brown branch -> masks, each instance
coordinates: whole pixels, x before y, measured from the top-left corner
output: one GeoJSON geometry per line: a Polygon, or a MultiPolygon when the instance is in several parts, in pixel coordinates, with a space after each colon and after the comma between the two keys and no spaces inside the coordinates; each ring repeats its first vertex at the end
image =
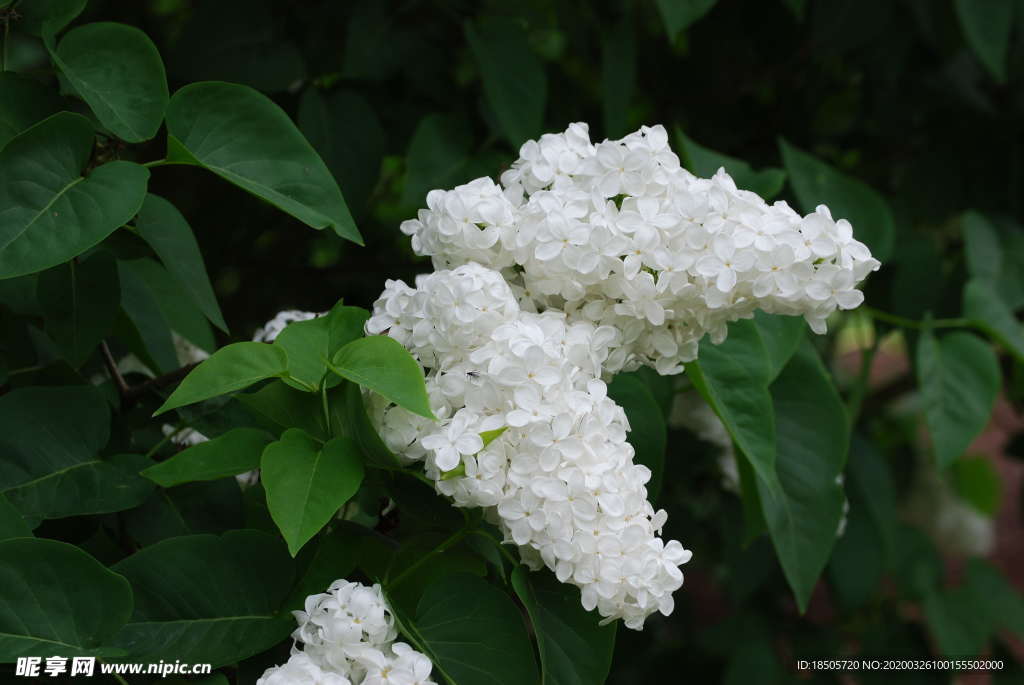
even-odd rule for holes
{"type": "Polygon", "coordinates": [[[145,382],[135,386],[127,387],[123,395],[124,400],[130,403],[138,400],[149,391],[158,389],[179,382],[193,369],[197,366],[197,363],[192,363],[175,370],[154,378],[150,379],[145,382]]]}
{"type": "Polygon", "coordinates": [[[129,387],[118,369],[107,342],[105,340],[100,343],[101,351],[107,369],[115,383],[122,398],[124,400],[130,391],[129,387]]]}

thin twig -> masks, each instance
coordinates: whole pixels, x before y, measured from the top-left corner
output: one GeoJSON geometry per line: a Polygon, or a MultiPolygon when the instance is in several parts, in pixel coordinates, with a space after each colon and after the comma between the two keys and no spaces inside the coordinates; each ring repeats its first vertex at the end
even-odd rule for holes
{"type": "Polygon", "coordinates": [[[178,382],[182,379],[198,365],[193,363],[162,375],[148,380],[138,385],[127,387],[123,394],[125,401],[130,402],[136,401],[150,391],[164,387],[178,382]]]}
{"type": "Polygon", "coordinates": [[[122,400],[126,399],[130,391],[130,388],[122,376],[112,355],[109,347],[105,339],[100,345],[105,364],[109,372],[117,387],[122,400]]]}

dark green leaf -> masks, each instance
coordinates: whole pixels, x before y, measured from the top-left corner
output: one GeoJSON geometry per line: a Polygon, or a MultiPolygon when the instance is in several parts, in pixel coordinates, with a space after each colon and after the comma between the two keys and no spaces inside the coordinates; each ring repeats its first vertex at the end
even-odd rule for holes
{"type": "Polygon", "coordinates": [[[62,39],[52,54],[57,65],[77,94],[85,100],[102,124],[121,139],[135,143],[153,138],[160,127],[168,101],[168,89],[163,63],[155,45],[141,30],[125,24],[103,22],[89,24],[72,29],[62,39]]]}
{"type": "Polygon", "coordinates": [[[194,302],[211,322],[224,332],[228,331],[207,274],[199,247],[190,227],[182,215],[170,202],[156,195],[148,194],[139,212],[136,224],[139,235],[148,242],[167,269],[184,288],[194,302]]]}
{"type": "Polygon", "coordinates": [[[805,336],[806,325],[802,317],[768,314],[758,309],[755,315],[754,320],[765,350],[770,369],[769,380],[774,380],[786,365],[799,347],[805,336]]]}
{"type": "Polygon", "coordinates": [[[270,420],[283,428],[300,428],[321,442],[326,441],[328,437],[320,396],[316,394],[296,390],[281,381],[273,381],[254,393],[240,393],[234,397],[245,406],[270,420]]]}
{"type": "Polygon", "coordinates": [[[267,503],[271,516],[281,530],[293,557],[310,538],[315,535],[358,490],[363,478],[363,462],[358,448],[354,442],[342,437],[335,438],[322,445],[299,429],[289,429],[282,434],[281,440],[266,447],[261,460],[261,479],[267,494],[267,503]]]}
{"type": "Polygon", "coordinates": [[[115,336],[142,346],[142,350],[135,350],[137,355],[147,363],[151,360],[157,366],[153,370],[162,374],[178,368],[179,362],[169,321],[163,313],[158,296],[138,271],[123,262],[118,262],[118,273],[121,289],[121,306],[125,316],[115,323],[115,336]]]}
{"type": "Polygon", "coordinates": [[[346,435],[353,438],[366,458],[368,464],[390,468],[401,466],[398,459],[387,447],[376,431],[367,414],[361,389],[358,384],[345,382],[328,395],[331,404],[332,422],[336,433],[346,435]]]}
{"type": "Polygon", "coordinates": [[[709,178],[716,174],[719,168],[724,167],[726,171],[734,180],[738,188],[753,191],[766,200],[771,200],[780,192],[785,182],[786,174],[783,170],[769,167],[756,172],[747,162],[709,149],[700,145],[685,135],[681,129],[676,127],[675,132],[677,144],[680,150],[680,155],[687,169],[699,177],[709,178]]]}
{"type": "Polygon", "coordinates": [[[512,575],[513,587],[526,608],[533,626],[539,648],[543,682],[552,685],[600,685],[606,681],[611,665],[617,623],[600,626],[596,614],[583,610],[577,589],[557,581],[548,571],[529,572],[522,566],[517,566],[512,575]]]}
{"type": "Polygon", "coordinates": [[[8,71],[2,71],[0,75],[0,150],[12,138],[60,109],[60,100],[56,93],[30,78],[8,71]]]}
{"type": "Polygon", "coordinates": [[[785,167],[801,209],[806,213],[814,212],[817,205],[827,204],[834,219],[846,218],[852,225],[856,238],[868,246],[876,259],[884,261],[891,254],[894,238],[894,219],[888,203],[879,193],[860,180],[842,173],[826,163],[780,139],[779,143],[785,167]]]}
{"type": "Polygon", "coordinates": [[[465,27],[466,36],[481,73],[486,98],[497,119],[506,141],[515,149],[541,133],[547,95],[547,80],[543,64],[531,50],[524,30],[511,19],[492,17],[479,22],[478,27],[468,22],[465,27]]]}
{"type": "Polygon", "coordinates": [[[160,488],[142,505],[121,515],[124,519],[126,530],[136,542],[144,546],[169,538],[197,533],[221,533],[228,530],[243,527],[243,502],[239,484],[234,477],[211,481],[200,481],[166,489],[160,488]]]}
{"type": "Polygon", "coordinates": [[[718,0],[655,0],[660,12],[667,32],[671,41],[675,40],[680,32],[684,30],[708,13],[718,0]]]}
{"type": "Polygon", "coordinates": [[[0,662],[13,662],[19,656],[49,657],[56,653],[67,657],[90,654],[99,655],[113,651],[101,647],[125,624],[132,612],[132,591],[125,578],[109,570],[89,555],[73,545],[49,539],[15,538],[0,542],[0,662]]]}
{"type": "Polygon", "coordinates": [[[979,612],[992,617],[994,626],[1018,637],[1024,634],[1024,597],[997,569],[987,562],[980,559],[971,559],[967,565],[967,584],[978,602],[979,612]]]}
{"type": "Polygon", "coordinates": [[[630,431],[627,436],[636,453],[635,462],[646,466],[651,472],[651,478],[647,485],[648,498],[652,503],[656,502],[661,490],[662,476],[665,465],[665,452],[667,441],[667,428],[662,411],[652,393],[637,376],[630,374],[617,374],[608,386],[608,395],[625,410],[630,426],[630,431]]]}
{"type": "Polygon", "coordinates": [[[202,82],[188,85],[176,92],[170,101],[166,114],[169,139],[168,160],[200,165],[316,229],[331,228],[340,236],[362,245],[362,240],[336,182],[323,162],[283,110],[261,93],[245,86],[219,82],[202,82]]]}
{"type": "Polygon", "coordinates": [[[993,281],[998,278],[1002,269],[1003,259],[1003,250],[997,230],[983,215],[976,211],[970,209],[962,216],[961,221],[966,253],[968,271],[971,277],[993,281]]]}
{"type": "Polygon", "coordinates": [[[62,112],[50,117],[10,140],[0,153],[0,279],[35,272],[62,263],[95,245],[135,215],[142,203],[149,174],[148,169],[130,162],[116,161],[101,165],[84,178],[81,173],[89,160],[93,145],[93,129],[88,120],[80,115],[62,112]]]}
{"type": "MultiPolygon", "coordinates": [[[[168,327],[180,336],[202,350],[213,351],[216,346],[213,332],[208,321],[202,312],[190,298],[181,296],[185,288],[160,263],[148,258],[119,261],[120,273],[128,272],[128,280],[147,292],[146,300],[152,297],[168,327]]],[[[177,358],[180,354],[176,345],[176,359],[175,368],[181,363],[185,363],[186,359],[177,358]]],[[[162,326],[156,324],[160,334],[166,340],[162,326]]],[[[147,313],[146,317],[156,319],[154,313],[147,313]]],[[[149,331],[146,335],[156,335],[157,331],[149,331]]],[[[173,344],[174,338],[172,334],[171,339],[173,344]]]]}
{"type": "Polygon", "coordinates": [[[77,262],[73,261],[41,273],[37,285],[37,299],[46,317],[47,332],[62,351],[64,359],[74,368],[80,368],[101,341],[111,333],[118,314],[121,294],[117,267],[114,257],[107,251],[97,251],[88,258],[77,262]]]}
{"type": "Polygon", "coordinates": [[[985,516],[994,517],[999,509],[1002,486],[1001,478],[990,460],[983,456],[959,458],[953,461],[951,471],[952,483],[959,497],[985,516]]]}
{"type": "Polygon", "coordinates": [[[368,102],[357,93],[341,90],[326,95],[314,88],[306,88],[299,105],[298,118],[299,127],[319,153],[344,191],[354,214],[359,217],[365,209],[370,195],[377,183],[385,148],[385,133],[376,114],[368,102]]]}
{"type": "Polygon", "coordinates": [[[143,502],[153,490],[153,485],[138,475],[139,469],[153,463],[140,455],[117,455],[108,459],[90,459],[38,477],[32,480],[1,491],[26,519],[52,519],[73,516],[115,512],[133,508],[143,502]]]}
{"type": "Polygon", "coordinates": [[[32,537],[32,531],[28,524],[19,512],[10,503],[4,494],[0,494],[0,540],[18,537],[32,537]]]}
{"type": "Polygon", "coordinates": [[[1014,0],[987,0],[983,2],[968,0],[954,0],[954,5],[958,19],[968,44],[979,60],[999,83],[1005,82],[1007,77],[1006,61],[1012,26],[1014,0]]]}
{"type": "Polygon", "coordinates": [[[464,169],[469,161],[469,151],[471,140],[467,128],[454,119],[437,114],[431,114],[421,120],[414,131],[406,156],[406,173],[401,204],[408,206],[425,206],[427,193],[432,189],[452,187],[469,179],[464,177],[464,169]]]}
{"type": "Polygon", "coordinates": [[[843,487],[836,481],[845,464],[849,438],[846,410],[820,360],[809,343],[805,342],[771,386],[776,432],[776,469],[782,490],[781,497],[759,477],[758,487],[766,522],[786,577],[796,596],[801,611],[805,610],[817,580],[827,562],[835,541],[844,501],[843,487]]]}
{"type": "Polygon", "coordinates": [[[360,537],[353,524],[336,524],[317,539],[314,545],[306,547],[297,559],[297,564],[305,563],[299,579],[285,603],[284,608],[292,610],[302,610],[307,595],[323,593],[334,580],[347,577],[355,569],[359,547],[360,537]]]}
{"type": "Polygon", "coordinates": [[[535,685],[539,678],[531,644],[520,611],[508,596],[482,579],[466,574],[456,574],[434,582],[425,590],[413,619],[403,626],[409,638],[426,650],[437,670],[454,685],[535,685]]]}
{"type": "Polygon", "coordinates": [[[242,389],[262,380],[282,376],[287,372],[288,360],[285,351],[277,346],[254,342],[240,342],[220,349],[190,372],[154,415],[158,415],[172,409],[242,389]]]}
{"type": "Polygon", "coordinates": [[[28,2],[20,2],[17,9],[21,17],[18,23],[18,28],[30,34],[37,36],[46,33],[55,34],[79,15],[85,7],[88,0],[32,0],[28,2]]]}
{"type": "Polygon", "coordinates": [[[922,397],[922,406],[938,464],[944,468],[962,454],[973,440],[987,426],[1000,386],[1000,372],[997,358],[991,347],[973,334],[955,331],[938,339],[928,330],[919,336],[916,354],[917,375],[922,397]]]}
{"type": "Polygon", "coordinates": [[[352,341],[344,346],[335,354],[329,368],[338,375],[377,393],[405,409],[430,419],[435,418],[431,411],[421,368],[408,351],[397,341],[387,336],[374,335],[352,341]]]}
{"type": "Polygon", "coordinates": [[[161,462],[142,471],[141,475],[164,487],[168,487],[195,481],[213,480],[250,471],[259,467],[262,451],[270,441],[270,436],[261,430],[252,428],[236,428],[214,439],[192,446],[161,462]]]}
{"type": "Polygon", "coordinates": [[[980,611],[977,599],[968,587],[962,586],[948,590],[932,592],[925,597],[923,605],[925,619],[942,655],[950,658],[979,656],[982,652],[991,632],[991,619],[987,614],[980,611]]]}
{"type": "Polygon", "coordinates": [[[113,569],[130,580],[135,599],[135,608],[131,620],[118,635],[116,644],[126,649],[131,659],[155,662],[161,659],[213,664],[214,668],[240,660],[268,648],[286,637],[295,625],[291,617],[279,611],[293,578],[293,565],[281,540],[262,531],[229,531],[222,536],[196,535],[169,539],[147,547],[115,565],[113,569]]]}
{"type": "Polygon", "coordinates": [[[1020,360],[1024,361],[1024,329],[1013,313],[995,292],[991,284],[979,279],[972,279],[966,285],[963,295],[963,312],[966,317],[978,323],[1009,352],[1020,360]]]}

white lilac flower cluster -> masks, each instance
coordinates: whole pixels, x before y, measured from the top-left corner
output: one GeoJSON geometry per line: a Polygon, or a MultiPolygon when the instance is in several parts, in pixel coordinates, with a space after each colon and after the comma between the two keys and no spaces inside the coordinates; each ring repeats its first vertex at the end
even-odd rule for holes
{"type": "Polygon", "coordinates": [[[519,549],[523,561],[534,569],[547,565],[561,581],[581,587],[583,605],[610,620],[621,617],[629,628],[640,629],[648,615],[659,610],[666,615],[673,610],[672,594],[684,581],[679,567],[692,556],[678,541],[664,542],[659,536],[667,515],[649,505],[645,486],[651,475],[649,468],[633,463],[634,451],[626,438],[629,425],[623,409],[610,399],[601,374],[612,350],[622,337],[615,328],[572,319],[556,309],[539,313],[522,311],[502,274],[474,263],[455,268],[418,277],[415,289],[391,280],[366,325],[369,334],[386,333],[403,343],[427,370],[426,383],[437,424],[373,396],[370,411],[388,447],[407,460],[422,460],[438,491],[453,498],[458,507],[485,507],[488,516],[519,549]],[[483,437],[495,435],[499,436],[485,445],[483,437]]]}
{"type": "Polygon", "coordinates": [[[804,316],[813,330],[822,334],[832,311],[857,307],[864,297],[854,286],[879,265],[865,245],[855,239],[847,220],[834,221],[825,205],[803,218],[783,201],[768,205],[755,193],[739,189],[722,169],[711,179],[698,178],[681,167],[662,126],[646,127],[617,141],[590,142],[587,125],[578,122],[561,134],[547,134],[522,146],[519,159],[502,175],[500,185],[485,177],[450,190],[434,190],[427,195],[427,208],[401,226],[418,254],[432,256],[435,269],[449,269],[472,261],[501,272],[525,311],[561,310],[570,321],[584,321],[618,330],[621,337],[604,364],[607,374],[649,365],[664,374],[682,371],[682,363],[696,358],[698,342],[707,333],[716,344],[725,338],[727,322],[750,317],[757,308],[772,313],[804,316]]]}
{"type": "Polygon", "coordinates": [[[293,646],[291,656],[285,664],[267,669],[256,685],[435,685],[430,679],[432,664],[428,658],[404,643],[396,642],[397,632],[394,619],[378,585],[370,587],[354,582],[337,580],[331,584],[326,593],[308,596],[303,611],[293,611],[298,625],[291,638],[304,647],[293,646]]]}
{"type": "Polygon", "coordinates": [[[482,507],[531,567],[548,566],[560,580],[580,587],[583,606],[639,630],[650,613],[672,611],[672,592],[684,582],[679,567],[692,556],[680,543],[659,538],[666,514],[654,511],[646,497],[647,468],[633,463],[626,415],[607,395],[606,381],[617,372],[649,365],[663,374],[677,373],[697,355],[699,340],[707,333],[716,344],[725,338],[727,322],[752,316],[755,310],[804,316],[815,331],[824,332],[827,317],[838,308],[855,308],[863,299],[855,285],[879,266],[845,220],[834,221],[825,206],[803,218],[782,201],[770,206],[753,193],[739,189],[722,169],[713,179],[700,179],[682,169],[662,126],[646,127],[620,140],[591,144],[586,124],[573,124],[563,133],[527,142],[499,185],[487,178],[427,194],[427,208],[401,226],[417,253],[432,256],[435,273],[417,278],[416,287],[389,280],[365,328],[369,334],[388,334],[403,343],[423,366],[436,424],[373,396],[370,411],[386,443],[405,460],[424,462],[426,473],[456,505],[482,507]]]}

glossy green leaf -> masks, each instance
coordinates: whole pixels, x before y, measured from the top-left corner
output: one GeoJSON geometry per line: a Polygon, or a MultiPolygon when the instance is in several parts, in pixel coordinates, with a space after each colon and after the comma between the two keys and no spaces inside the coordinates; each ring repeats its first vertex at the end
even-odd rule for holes
{"type": "Polygon", "coordinates": [[[631,374],[617,374],[608,386],[608,396],[623,408],[629,421],[630,429],[627,438],[636,452],[635,463],[645,465],[651,472],[651,479],[647,484],[648,498],[652,503],[656,502],[660,493],[665,465],[665,453],[667,442],[667,427],[662,411],[652,393],[638,376],[631,374]]]}
{"type": "Polygon", "coordinates": [[[431,189],[451,187],[467,181],[464,170],[469,161],[471,140],[467,127],[453,118],[432,113],[421,120],[413,133],[406,156],[406,172],[402,196],[402,205],[417,207],[426,206],[426,195],[431,189]]]}
{"type": "Polygon", "coordinates": [[[141,471],[141,475],[164,487],[168,487],[195,481],[213,480],[250,471],[259,467],[262,451],[271,440],[271,436],[259,429],[242,427],[231,430],[216,438],[187,448],[168,459],[141,471]]]}
{"type": "Polygon", "coordinates": [[[780,139],[779,144],[785,168],[802,211],[806,213],[813,212],[819,204],[827,205],[836,220],[846,218],[851,224],[856,238],[867,245],[875,258],[884,261],[891,255],[894,238],[894,218],[888,203],[882,195],[859,179],[846,175],[826,163],[780,139]]]}
{"type": "Polygon", "coordinates": [[[32,536],[32,530],[21,514],[8,500],[4,494],[0,493],[0,541],[11,538],[32,536]]]}
{"type": "Polygon", "coordinates": [[[465,29],[468,42],[481,73],[486,100],[496,117],[506,141],[515,149],[529,139],[537,137],[541,132],[547,96],[547,79],[542,62],[531,50],[525,31],[511,19],[492,17],[475,24],[467,23],[465,29]]]}
{"type": "Polygon", "coordinates": [[[809,343],[805,342],[771,386],[776,432],[776,469],[781,487],[781,497],[759,477],[758,489],[767,526],[785,575],[795,595],[801,611],[805,610],[813,590],[834,546],[843,508],[844,496],[842,485],[836,481],[845,464],[849,440],[846,410],[818,356],[809,343]]]}
{"type": "Polygon", "coordinates": [[[673,41],[677,38],[679,33],[687,28],[706,14],[713,8],[718,0],[655,0],[670,40],[673,41]]]}
{"type": "Polygon", "coordinates": [[[46,317],[46,331],[62,351],[65,360],[75,369],[81,367],[101,341],[112,332],[118,314],[121,294],[117,268],[114,257],[107,251],[98,251],[86,259],[76,262],[72,261],[41,273],[37,283],[37,299],[46,317]]]}
{"type": "Polygon", "coordinates": [[[352,341],[341,348],[335,355],[328,368],[338,375],[377,393],[405,409],[430,419],[435,418],[431,411],[421,367],[399,341],[384,335],[374,335],[352,341]]]}
{"type": "Polygon", "coordinates": [[[60,109],[60,98],[51,89],[47,88],[34,79],[8,71],[2,71],[0,75],[0,150],[9,140],[60,109]]]}
{"type": "Polygon", "coordinates": [[[1014,0],[988,0],[981,2],[970,0],[954,0],[954,5],[959,22],[968,44],[977,57],[998,83],[1006,82],[1007,74],[1007,56],[1013,22],[1011,21],[1014,10],[1014,0]]]}
{"type": "Polygon", "coordinates": [[[578,589],[558,582],[549,571],[529,572],[522,566],[517,566],[512,575],[512,585],[529,614],[539,648],[543,683],[554,685],[600,685],[606,682],[611,666],[617,623],[601,626],[595,613],[585,611],[580,603],[578,589]]]}
{"type": "Polygon", "coordinates": [[[953,486],[958,496],[985,516],[994,517],[999,510],[1002,490],[1002,480],[992,461],[983,456],[962,457],[953,461],[950,474],[953,486]]]}
{"type": "Polygon", "coordinates": [[[317,391],[320,387],[327,369],[327,362],[330,358],[328,326],[324,316],[308,320],[293,322],[287,325],[274,340],[273,345],[280,347],[287,353],[288,363],[288,376],[283,380],[299,390],[317,391]]]}
{"type": "Polygon", "coordinates": [[[371,105],[360,95],[352,91],[340,90],[325,95],[315,88],[307,88],[299,102],[298,119],[299,127],[319,153],[344,191],[354,214],[359,217],[367,207],[367,201],[378,181],[385,148],[385,132],[371,105]]]}
{"type": "Polygon", "coordinates": [[[686,364],[686,373],[698,390],[722,421],[734,441],[762,481],[770,485],[778,485],[775,473],[775,428],[771,394],[768,390],[768,384],[771,379],[771,370],[764,344],[755,323],[749,319],[730,324],[728,338],[721,345],[713,345],[706,338],[700,345],[699,361],[686,364]]]}
{"type": "Polygon", "coordinates": [[[963,292],[963,310],[964,316],[979,323],[986,331],[991,336],[1001,344],[1014,356],[1024,361],[1024,327],[995,291],[991,284],[983,280],[975,278],[968,282],[963,292]]]}
{"type": "Polygon", "coordinates": [[[338,302],[325,317],[329,336],[328,348],[330,356],[345,345],[363,336],[365,324],[370,315],[368,311],[359,307],[345,306],[342,302],[338,302]]]}
{"type": "Polygon", "coordinates": [[[200,165],[316,229],[330,228],[342,237],[362,245],[362,240],[336,182],[325,165],[285,112],[266,96],[246,86],[219,82],[202,82],[188,85],[177,91],[170,100],[166,116],[169,137],[168,161],[200,165]]]}
{"type": "Polygon", "coordinates": [[[35,272],[62,263],[95,245],[135,215],[142,203],[149,174],[147,169],[131,162],[113,161],[96,168],[85,178],[81,174],[89,160],[93,145],[93,129],[88,120],[80,115],[61,112],[42,121],[9,141],[0,153],[0,279],[35,272]]]}
{"type": "Polygon", "coordinates": [[[162,122],[169,95],[163,62],[156,47],[146,34],[133,26],[109,22],[98,22],[74,28],[65,35],[52,53],[55,62],[76,93],[86,101],[101,123],[118,137],[128,142],[137,143],[154,137],[162,122]]]}
{"type": "Polygon", "coordinates": [[[267,503],[271,516],[280,529],[293,556],[317,533],[358,490],[364,475],[362,457],[356,444],[347,438],[337,437],[321,445],[301,430],[289,429],[282,434],[281,440],[266,447],[261,460],[261,479],[267,494],[267,503]]]}
{"type": "Polygon", "coordinates": [[[167,200],[148,193],[135,222],[138,233],[153,249],[170,274],[179,282],[195,304],[211,322],[224,332],[228,331],[207,273],[199,247],[190,227],[180,212],[167,200]]]}
{"type": "Polygon", "coordinates": [[[22,656],[52,656],[101,655],[112,651],[101,647],[125,624],[132,612],[133,601],[131,588],[125,578],[109,570],[84,551],[70,544],[49,539],[15,538],[0,542],[0,662],[10,663],[22,656]]]}
{"type": "Polygon", "coordinates": [[[153,484],[138,475],[139,470],[153,462],[139,455],[117,455],[108,459],[93,458],[40,476],[30,481],[1,490],[10,502],[25,518],[33,521],[114,512],[130,509],[142,503],[154,489],[153,484]]]}
{"type": "Polygon", "coordinates": [[[130,581],[135,600],[135,608],[130,621],[117,636],[116,644],[128,651],[128,659],[151,662],[162,660],[212,664],[214,668],[235,662],[267,649],[286,637],[294,627],[294,619],[280,610],[294,575],[293,563],[280,539],[260,531],[243,530],[226,532],[223,536],[195,535],[173,538],[146,547],[111,567],[130,581]]]}
{"type": "Polygon", "coordinates": [[[916,353],[916,370],[922,397],[922,406],[938,464],[944,467],[960,456],[988,423],[1001,383],[998,361],[992,347],[971,333],[953,332],[938,339],[928,330],[919,336],[916,353]]]}
{"type": "Polygon", "coordinates": [[[320,395],[294,389],[282,381],[273,381],[254,393],[238,393],[234,398],[246,407],[265,417],[282,428],[300,428],[321,442],[326,441],[328,437],[320,395]]]}
{"type": "Polygon", "coordinates": [[[435,665],[435,670],[455,685],[534,685],[540,681],[531,643],[520,611],[507,595],[481,578],[467,574],[454,574],[428,585],[419,603],[415,617],[403,622],[402,629],[410,639],[425,650],[435,665]]]}
{"type": "Polygon", "coordinates": [[[240,342],[220,349],[190,372],[162,406],[153,415],[158,415],[172,409],[242,389],[262,380],[283,376],[287,371],[288,362],[287,355],[281,347],[255,342],[240,342]]]}
{"type": "Polygon", "coordinates": [[[32,0],[28,2],[20,2],[17,9],[21,17],[18,23],[18,28],[32,35],[37,36],[46,33],[55,34],[79,15],[86,6],[88,0],[32,0]]]}
{"type": "Polygon", "coordinates": [[[738,188],[755,192],[766,200],[771,200],[781,191],[786,179],[786,174],[783,170],[771,167],[756,171],[747,162],[712,150],[698,144],[687,136],[680,128],[676,127],[675,136],[681,157],[687,169],[699,177],[709,178],[716,174],[719,168],[724,167],[726,171],[734,180],[738,188]]]}

